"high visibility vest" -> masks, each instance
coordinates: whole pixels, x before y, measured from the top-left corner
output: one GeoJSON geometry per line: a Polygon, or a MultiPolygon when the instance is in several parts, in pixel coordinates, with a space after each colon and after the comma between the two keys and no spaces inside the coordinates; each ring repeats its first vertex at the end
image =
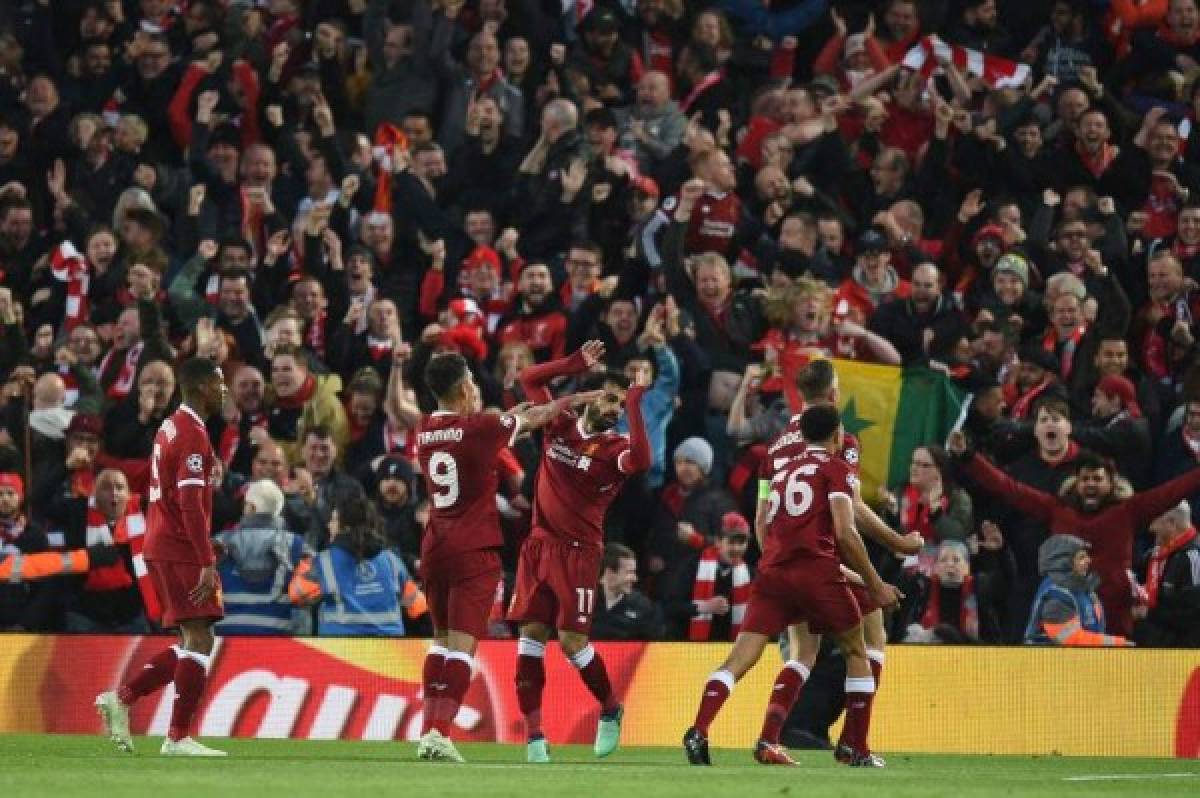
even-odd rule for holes
{"type": "Polygon", "coordinates": [[[393,552],[384,549],[372,559],[356,560],[352,554],[339,546],[332,546],[315,557],[313,571],[323,596],[318,608],[318,635],[401,636],[405,634],[401,597],[410,578],[405,567],[393,552]]]}
{"type": "Polygon", "coordinates": [[[221,579],[225,618],[215,626],[218,634],[265,635],[293,633],[293,606],[288,595],[288,587],[293,571],[293,563],[298,563],[304,554],[304,540],[298,536],[290,534],[289,561],[279,563],[273,575],[260,583],[244,579],[233,559],[227,558],[217,566],[221,579]]]}
{"type": "Polygon", "coordinates": [[[1054,583],[1050,578],[1046,577],[1039,586],[1034,598],[1030,617],[1025,632],[1025,643],[1051,644],[1064,642],[1050,639],[1043,628],[1041,620],[1042,607],[1048,601],[1052,599],[1074,607],[1079,625],[1086,632],[1103,633],[1105,629],[1103,609],[1095,593],[1082,591],[1074,592],[1054,583]]]}

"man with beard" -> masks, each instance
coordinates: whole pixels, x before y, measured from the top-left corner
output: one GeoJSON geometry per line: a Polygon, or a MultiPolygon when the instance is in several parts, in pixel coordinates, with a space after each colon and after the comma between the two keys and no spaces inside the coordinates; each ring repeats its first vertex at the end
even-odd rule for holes
{"type": "Polygon", "coordinates": [[[601,5],[595,7],[577,26],[582,39],[570,57],[570,66],[587,76],[589,84],[605,104],[614,107],[629,106],[633,98],[633,88],[642,78],[644,69],[640,54],[620,40],[617,16],[610,8],[601,5]]]}
{"type": "Polygon", "coordinates": [[[1132,578],[1133,538],[1135,532],[1200,488],[1200,467],[1152,490],[1129,496],[1128,489],[1118,490],[1118,476],[1111,464],[1093,456],[1078,458],[1072,484],[1064,488],[1061,496],[1035,489],[1002,472],[980,455],[969,452],[962,432],[954,432],[948,440],[948,450],[962,461],[965,472],[982,488],[1004,502],[1046,525],[1053,534],[1072,534],[1091,544],[1097,573],[1101,580],[1098,592],[1113,633],[1127,637],[1131,633],[1135,583],[1132,578]]]}
{"type": "MultiPolygon", "coordinates": [[[[605,758],[617,749],[623,710],[601,658],[588,641],[603,551],[604,515],[626,479],[651,467],[652,453],[641,415],[641,399],[647,384],[640,382],[632,386],[622,373],[604,372],[588,376],[582,383],[583,390],[601,389],[601,395],[588,403],[581,414],[566,413],[547,427],[544,437],[544,451],[534,504],[533,530],[522,546],[509,620],[520,624],[516,677],[517,699],[526,723],[528,762],[550,762],[541,722],[542,694],[545,682],[544,655],[552,630],[557,630],[560,645],[601,707],[594,747],[595,756],[605,758]],[[623,408],[628,415],[629,437],[614,432],[623,408]]],[[[528,399],[542,403],[551,399],[548,384],[557,377],[583,374],[604,361],[604,344],[591,340],[569,357],[523,370],[520,379],[528,399]]]]}
{"type": "Polygon", "coordinates": [[[411,464],[402,457],[391,455],[381,459],[374,472],[377,496],[376,500],[384,526],[385,535],[388,545],[399,553],[410,568],[417,563],[420,553],[420,541],[423,530],[416,519],[417,496],[415,490],[416,474],[411,464]]]}
{"type": "Polygon", "coordinates": [[[499,323],[499,341],[501,345],[518,341],[530,346],[538,362],[561,358],[566,346],[567,318],[561,308],[561,302],[554,289],[549,267],[543,262],[530,262],[522,270],[518,278],[515,305],[508,318],[499,323]]]}
{"type": "Polygon", "coordinates": [[[935,264],[926,261],[912,271],[911,292],[909,298],[897,298],[884,302],[872,314],[868,326],[871,331],[885,338],[895,346],[907,366],[925,360],[930,342],[938,335],[966,334],[968,330],[961,313],[950,299],[941,293],[941,276],[935,264]]]}
{"type": "Polygon", "coordinates": [[[681,142],[688,121],[671,98],[669,76],[662,71],[651,71],[643,75],[637,85],[637,100],[629,112],[622,130],[621,140],[622,148],[633,149],[641,173],[654,174],[657,167],[681,142]]]}
{"type": "Polygon", "coordinates": [[[1069,382],[1072,407],[1079,413],[1089,408],[1096,383],[1106,377],[1123,377],[1136,387],[1136,400],[1154,432],[1161,430],[1162,412],[1160,396],[1153,380],[1131,363],[1129,345],[1124,336],[1110,334],[1099,339],[1096,351],[1090,363],[1081,363],[1069,382]]]}

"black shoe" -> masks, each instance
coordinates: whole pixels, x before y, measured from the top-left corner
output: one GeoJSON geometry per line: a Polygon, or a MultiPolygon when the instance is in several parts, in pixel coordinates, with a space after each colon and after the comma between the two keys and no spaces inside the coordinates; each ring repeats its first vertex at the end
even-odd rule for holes
{"type": "Polygon", "coordinates": [[[683,738],[683,746],[689,763],[693,765],[700,765],[711,766],[711,761],[707,737],[693,726],[688,729],[683,738]]]}
{"type": "Polygon", "coordinates": [[[886,766],[886,762],[880,757],[871,753],[861,753],[845,743],[839,743],[834,753],[835,758],[839,763],[853,767],[864,767],[881,768],[886,766]]]}

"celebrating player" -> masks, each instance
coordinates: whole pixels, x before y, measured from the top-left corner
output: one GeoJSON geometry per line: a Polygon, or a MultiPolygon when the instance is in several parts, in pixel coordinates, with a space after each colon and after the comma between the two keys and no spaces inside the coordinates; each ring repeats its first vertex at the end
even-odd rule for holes
{"type": "MultiPolygon", "coordinates": [[[[810,630],[807,622],[789,626],[789,658],[776,677],[760,739],[778,745],[783,725],[798,697],[815,663],[821,644],[821,635],[810,630]]],[[[754,528],[761,548],[764,544],[771,479],[774,473],[808,448],[801,433],[798,414],[769,446],[760,475],[759,499],[754,528]]],[[[861,497],[860,485],[856,482],[853,500],[856,526],[865,534],[893,551],[903,554],[917,554],[925,541],[916,532],[901,536],[889,527],[861,497]]],[[[863,615],[863,630],[867,656],[877,688],[881,677],[886,639],[882,610],[875,603],[856,575],[851,581],[851,587],[863,615]]],[[[836,407],[839,401],[838,377],[830,360],[818,359],[807,364],[796,376],[796,385],[807,407],[825,405],[836,407]]],[[[846,432],[839,457],[849,465],[852,474],[857,477],[860,457],[858,440],[851,434],[846,432]]],[[[855,755],[843,738],[835,749],[835,758],[844,763],[850,763],[855,755]]],[[[882,759],[874,756],[869,764],[882,765],[882,759]]]]}
{"type": "MultiPolygon", "coordinates": [[[[867,741],[874,686],[863,637],[861,613],[839,561],[839,554],[864,581],[877,606],[893,606],[901,596],[896,588],[883,582],[872,565],[854,523],[853,498],[856,480],[848,464],[837,456],[842,447],[844,434],[838,412],[834,406],[820,405],[806,409],[800,420],[800,431],[808,445],[801,455],[790,460],[772,476],[766,519],[768,533],[758,575],[753,583],[745,621],[729,657],[707,681],[693,726],[684,735],[685,754],[692,765],[710,765],[707,730],[737,681],[756,664],[765,646],[789,625],[804,620],[815,630],[834,634],[847,662],[847,711],[845,739],[859,757],[870,757],[867,741]]],[[[760,739],[755,746],[754,757],[761,764],[792,765],[796,764],[780,745],[760,739]]]]}
{"type": "MultiPolygon", "coordinates": [[[[560,646],[602,708],[593,748],[597,757],[606,757],[618,747],[622,707],[613,691],[603,661],[588,641],[603,551],[604,515],[628,476],[649,469],[653,457],[642,419],[640,404],[646,383],[631,386],[622,374],[603,372],[586,375],[580,387],[601,389],[601,395],[587,405],[582,415],[567,414],[547,427],[534,504],[533,528],[521,551],[509,619],[520,623],[516,675],[517,700],[526,721],[528,762],[549,762],[541,718],[545,647],[552,629],[557,629],[560,646]],[[629,437],[613,432],[624,406],[627,414],[629,437]]],[[[551,397],[547,385],[558,377],[585,373],[602,361],[605,345],[591,340],[570,357],[525,369],[519,377],[527,398],[542,402],[551,397]]]]}
{"type": "Polygon", "coordinates": [[[146,565],[163,608],[163,627],[179,629],[182,642],[160,652],[118,690],[101,693],[95,702],[109,737],[122,752],[134,750],[129,728],[129,708],[134,702],[174,681],[176,695],[167,736],[160,749],[163,755],[215,757],[227,755],[191,739],[189,729],[204,688],[214,642],[211,626],[224,615],[220,589],[210,537],[213,486],[218,470],[204,420],[220,411],[227,391],[221,371],[211,360],[197,358],[187,361],[178,371],[183,404],[161,424],[153,444],[145,552],[146,565]]]}
{"type": "Polygon", "coordinates": [[[418,458],[431,502],[430,519],[422,540],[421,569],[434,627],[434,639],[424,662],[425,727],[417,751],[420,759],[463,762],[448,734],[470,682],[472,661],[478,640],[486,635],[488,619],[501,573],[499,551],[503,543],[495,501],[497,489],[496,461],[502,449],[511,445],[522,432],[543,426],[568,407],[595,398],[595,394],[578,394],[537,406],[521,406],[506,414],[481,413],[481,394],[463,356],[453,353],[434,356],[426,366],[425,382],[438,400],[438,410],[420,422],[417,434],[418,458]]]}

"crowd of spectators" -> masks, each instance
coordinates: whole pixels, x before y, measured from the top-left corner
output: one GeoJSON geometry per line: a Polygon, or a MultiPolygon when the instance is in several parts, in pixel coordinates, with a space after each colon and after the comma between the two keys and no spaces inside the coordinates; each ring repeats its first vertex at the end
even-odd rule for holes
{"type": "MultiPolygon", "coordinates": [[[[906,560],[876,551],[882,571],[909,595],[888,623],[893,640],[1200,645],[1200,550],[1190,516],[1200,490],[1200,182],[1200,17],[1195,0],[385,0],[14,0],[0,5],[0,559],[38,552],[116,546],[121,558],[78,575],[0,585],[0,629],[145,632],[155,616],[139,586],[140,528],[154,433],[179,400],[173,367],[191,355],[219,361],[232,398],[209,432],[224,467],[213,515],[228,581],[279,600],[265,631],[309,631],[322,613],[291,609],[333,595],[314,570],[293,597],[286,585],[325,554],[371,561],[407,608],[378,633],[419,634],[425,627],[414,567],[428,505],[414,467],[415,425],[433,406],[422,373],[432,353],[455,350],[467,357],[489,408],[521,403],[520,369],[602,340],[609,368],[654,375],[643,405],[655,465],[626,488],[610,511],[596,632],[603,639],[731,640],[759,553],[752,535],[758,457],[797,409],[793,378],[811,357],[833,357],[938,371],[970,397],[961,435],[913,450],[910,479],[867,497],[898,530],[923,534],[928,550],[906,560]]],[[[538,441],[523,439],[497,464],[510,567],[529,520],[538,441]]],[[[505,635],[501,585],[493,631],[505,635]]]]}

